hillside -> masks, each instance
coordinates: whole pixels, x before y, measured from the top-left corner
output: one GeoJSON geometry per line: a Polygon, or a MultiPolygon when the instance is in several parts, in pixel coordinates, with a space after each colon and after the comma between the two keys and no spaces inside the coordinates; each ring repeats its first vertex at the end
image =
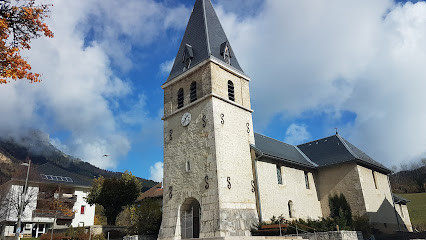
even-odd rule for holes
{"type": "Polygon", "coordinates": [[[409,212],[411,221],[413,225],[415,225],[420,231],[420,229],[424,231],[426,230],[426,193],[414,193],[410,194],[398,194],[402,197],[411,201],[407,205],[409,212]]]}
{"type": "MultiPolygon", "coordinates": [[[[1,184],[9,180],[16,170],[19,165],[24,162],[27,156],[30,156],[33,164],[40,165],[48,162],[56,165],[61,168],[79,175],[80,176],[85,179],[93,179],[94,177],[103,176],[107,178],[121,176],[121,172],[114,172],[102,169],[99,168],[81,160],[63,153],[51,144],[48,135],[40,131],[32,131],[23,137],[14,137],[0,138],[0,184],[1,184]]],[[[139,178],[143,187],[143,191],[150,188],[157,183],[153,181],[139,178]]]]}
{"type": "Polygon", "coordinates": [[[413,170],[401,171],[390,175],[390,180],[393,193],[420,193],[425,192],[426,182],[426,166],[424,166],[413,170]]]}

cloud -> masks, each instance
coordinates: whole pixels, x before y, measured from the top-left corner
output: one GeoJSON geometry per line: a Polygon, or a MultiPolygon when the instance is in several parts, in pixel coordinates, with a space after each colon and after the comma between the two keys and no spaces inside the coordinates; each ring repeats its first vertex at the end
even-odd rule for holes
{"type": "Polygon", "coordinates": [[[167,61],[162,63],[160,66],[160,71],[162,75],[168,75],[170,73],[174,63],[174,59],[167,61]]]}
{"type": "MultiPolygon", "coordinates": [[[[130,54],[133,47],[142,47],[147,46],[169,29],[177,29],[184,27],[176,19],[190,11],[182,5],[170,7],[152,0],[131,0],[119,3],[112,0],[97,0],[91,1],[77,0],[75,1],[58,1],[51,9],[51,17],[48,24],[55,34],[53,39],[40,38],[32,42],[32,49],[25,53],[35,72],[43,73],[41,84],[29,84],[23,80],[0,86],[0,111],[0,134],[16,134],[27,129],[40,129],[50,134],[63,133],[53,137],[54,144],[67,153],[102,168],[116,168],[118,159],[125,158],[131,147],[132,130],[122,126],[121,112],[123,102],[134,97],[134,85],[123,78],[111,67],[115,65],[126,71],[133,67],[130,54]],[[103,154],[110,154],[109,158],[102,158],[103,154]]],[[[145,121],[137,121],[132,125],[138,125],[141,130],[151,126],[140,126],[152,120],[148,115],[146,107],[128,111],[139,112],[145,121]]],[[[159,136],[161,140],[161,129],[159,136]]]]}
{"type": "Polygon", "coordinates": [[[274,116],[279,115],[286,121],[292,121],[306,117],[307,113],[316,113],[336,117],[339,112],[347,111],[356,114],[355,122],[347,126],[339,126],[343,135],[377,160],[388,165],[420,158],[425,156],[426,148],[426,111],[422,111],[426,96],[423,91],[426,87],[426,68],[422,65],[426,60],[426,2],[397,4],[390,0],[366,1],[345,1],[331,0],[326,3],[319,1],[292,1],[266,0],[255,16],[242,19],[225,8],[225,4],[217,6],[217,10],[238,59],[246,73],[252,77],[251,88],[255,125],[259,129],[266,128],[274,116]]]}
{"type": "Polygon", "coordinates": [[[157,182],[162,182],[163,178],[163,163],[161,162],[157,162],[152,166],[150,168],[150,179],[157,182]]]}
{"type": "Polygon", "coordinates": [[[286,131],[286,135],[284,141],[285,142],[290,144],[295,145],[301,144],[310,139],[311,137],[310,133],[307,131],[306,126],[293,123],[288,127],[286,131]]]}

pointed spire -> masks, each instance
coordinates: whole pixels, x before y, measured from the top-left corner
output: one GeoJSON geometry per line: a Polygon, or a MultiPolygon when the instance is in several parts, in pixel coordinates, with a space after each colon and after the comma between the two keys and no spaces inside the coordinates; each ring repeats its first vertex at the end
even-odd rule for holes
{"type": "Polygon", "coordinates": [[[207,59],[214,58],[228,65],[232,68],[241,73],[244,73],[237,60],[231,46],[225,33],[217,16],[210,0],[196,0],[193,10],[191,15],[184,35],[178,52],[171,71],[167,81],[168,81],[176,77],[207,59]]]}

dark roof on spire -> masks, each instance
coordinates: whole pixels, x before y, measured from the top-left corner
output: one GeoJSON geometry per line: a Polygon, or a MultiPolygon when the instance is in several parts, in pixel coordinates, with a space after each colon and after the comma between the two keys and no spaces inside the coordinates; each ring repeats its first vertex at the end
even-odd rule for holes
{"type": "Polygon", "coordinates": [[[355,161],[362,165],[372,168],[385,173],[390,173],[391,171],[387,168],[381,164],[374,160],[365,153],[339,135],[337,134],[332,136],[314,141],[299,145],[298,144],[298,148],[310,159],[321,167],[344,163],[351,161],[355,161]]]}
{"type": "Polygon", "coordinates": [[[183,61],[184,57],[188,57],[188,54],[185,54],[185,49],[188,49],[187,44],[192,48],[193,55],[191,59],[191,64],[187,70],[192,68],[203,61],[212,57],[225,63],[224,59],[221,53],[221,47],[223,43],[228,42],[231,58],[230,63],[231,67],[240,72],[244,73],[240,66],[230,45],[227,37],[216,14],[214,9],[210,0],[196,0],[193,10],[191,15],[177,55],[171,71],[167,81],[171,80],[184,72],[184,68],[185,66],[183,61]]]}

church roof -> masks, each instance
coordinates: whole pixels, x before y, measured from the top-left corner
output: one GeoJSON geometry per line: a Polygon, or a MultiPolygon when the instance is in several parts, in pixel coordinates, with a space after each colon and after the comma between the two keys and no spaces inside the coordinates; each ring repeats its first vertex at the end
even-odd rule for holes
{"type": "Polygon", "coordinates": [[[250,146],[255,150],[259,152],[266,157],[275,159],[280,160],[294,164],[303,166],[313,168],[317,167],[317,165],[311,161],[295,146],[273,139],[257,133],[255,133],[255,145],[250,146]]]}
{"type": "Polygon", "coordinates": [[[370,168],[373,168],[382,172],[386,173],[390,173],[392,171],[387,168],[381,164],[374,160],[372,158],[342,137],[337,134],[332,136],[314,141],[299,145],[298,144],[298,148],[311,160],[317,164],[321,167],[323,167],[343,163],[351,161],[355,161],[370,168]]]}
{"type": "Polygon", "coordinates": [[[244,74],[237,60],[226,35],[217,16],[210,0],[196,0],[194,7],[185,32],[171,71],[167,81],[169,81],[186,71],[194,67],[206,59],[213,58],[226,64],[223,56],[225,47],[228,47],[230,58],[230,67],[239,72],[244,74]],[[185,58],[190,58],[190,63],[189,67],[185,68],[185,58]]]}

